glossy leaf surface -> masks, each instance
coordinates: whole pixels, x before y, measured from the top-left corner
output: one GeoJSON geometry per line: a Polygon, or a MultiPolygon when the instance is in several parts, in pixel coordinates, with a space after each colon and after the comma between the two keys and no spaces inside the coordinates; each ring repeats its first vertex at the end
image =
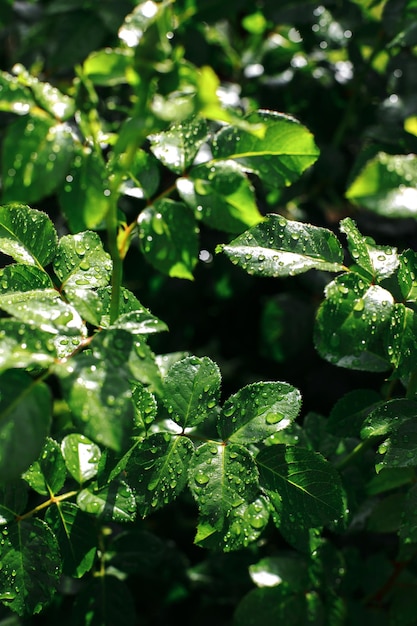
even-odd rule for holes
{"type": "Polygon", "coordinates": [[[0,249],[3,253],[11,256],[19,262],[37,266],[41,268],[48,264],[55,255],[57,243],[57,234],[51,221],[45,213],[30,208],[24,205],[11,203],[0,207],[0,249]]]}

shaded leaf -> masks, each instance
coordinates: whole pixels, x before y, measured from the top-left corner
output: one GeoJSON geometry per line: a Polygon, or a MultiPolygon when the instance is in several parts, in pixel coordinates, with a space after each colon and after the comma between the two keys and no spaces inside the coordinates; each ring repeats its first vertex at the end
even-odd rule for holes
{"type": "Polygon", "coordinates": [[[371,389],[356,389],[342,396],[334,405],[330,412],[327,424],[327,430],[334,435],[342,437],[358,437],[362,424],[368,415],[375,407],[378,403],[382,402],[381,396],[375,391],[371,389]]]}
{"type": "Polygon", "coordinates": [[[38,519],[33,518],[22,520],[3,529],[1,538],[2,542],[2,567],[0,571],[0,600],[20,616],[39,613],[51,601],[59,582],[61,571],[61,560],[58,544],[55,536],[46,523],[38,519]]]}
{"type": "Polygon", "coordinates": [[[6,524],[15,520],[16,516],[21,514],[24,510],[26,506],[28,498],[28,488],[26,483],[21,479],[16,479],[0,485],[0,525],[6,524]]]}
{"type": "Polygon", "coordinates": [[[73,623],[82,626],[116,626],[122,624],[125,626],[135,626],[136,620],[135,604],[128,586],[123,582],[114,576],[108,575],[93,578],[81,593],[77,594],[71,618],[73,623]]]}
{"type": "Polygon", "coordinates": [[[148,575],[150,571],[155,571],[161,564],[165,555],[166,547],[160,538],[150,532],[141,530],[135,530],[131,531],[125,531],[116,535],[112,540],[106,553],[106,559],[109,565],[129,574],[137,574],[148,575]]]}
{"type": "Polygon", "coordinates": [[[398,467],[402,468],[411,467],[415,467],[417,450],[417,424],[414,415],[414,419],[405,421],[392,430],[388,439],[379,447],[379,451],[382,455],[379,462],[376,465],[376,471],[386,467],[398,467]]]}
{"type": "Polygon", "coordinates": [[[43,383],[35,380],[25,373],[17,370],[8,370],[0,375],[0,483],[16,479],[37,459],[41,451],[50,428],[51,418],[51,396],[49,388],[43,383]]]}
{"type": "Polygon", "coordinates": [[[57,235],[52,222],[45,213],[30,208],[24,205],[13,203],[0,207],[0,251],[11,256],[18,262],[37,266],[41,269],[50,262],[55,255],[57,244],[57,235]]]}
{"type": "Polygon", "coordinates": [[[251,274],[262,276],[283,277],[299,274],[312,269],[337,272],[343,270],[343,253],[341,245],[333,233],[326,229],[294,221],[287,220],[281,216],[271,214],[266,217],[264,221],[240,235],[229,244],[223,244],[217,248],[217,252],[225,252],[232,262],[251,274]]]}
{"type": "Polygon", "coordinates": [[[248,593],[241,601],[236,609],[233,622],[235,626],[255,626],[260,623],[263,626],[275,626],[280,623],[284,623],[288,626],[298,626],[312,620],[312,613],[309,609],[305,593],[294,593],[285,586],[269,587],[255,589],[248,593]]]}
{"type": "Polygon", "coordinates": [[[286,428],[297,417],[301,407],[301,396],[299,391],[287,383],[275,382],[261,382],[248,385],[244,387],[226,401],[219,416],[217,425],[219,434],[224,440],[229,440],[235,443],[246,444],[258,442],[273,434],[277,431],[286,428]]]}
{"type": "Polygon", "coordinates": [[[207,357],[198,358],[194,356],[189,356],[173,364],[163,382],[165,395],[164,402],[172,419],[181,425],[183,429],[195,426],[204,420],[217,404],[220,397],[221,374],[217,364],[207,357]]]}

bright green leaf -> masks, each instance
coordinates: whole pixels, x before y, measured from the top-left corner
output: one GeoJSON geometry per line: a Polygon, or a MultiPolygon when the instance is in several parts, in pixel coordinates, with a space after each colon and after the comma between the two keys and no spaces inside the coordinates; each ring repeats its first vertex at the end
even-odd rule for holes
{"type": "Polygon", "coordinates": [[[98,466],[101,454],[101,450],[98,446],[83,435],[76,433],[72,433],[65,436],[61,444],[62,454],[67,468],[72,477],[81,484],[96,476],[98,470],[98,466]]]}
{"type": "Polygon", "coordinates": [[[53,264],[54,270],[57,276],[62,283],[61,287],[65,290],[73,288],[92,289],[109,285],[112,267],[110,255],[104,251],[101,240],[97,233],[87,231],[73,235],[68,235],[64,236],[60,239],[57,252],[53,264]]]}
{"type": "Polygon", "coordinates": [[[83,72],[95,85],[106,86],[112,86],[122,84],[128,82],[128,72],[132,65],[133,56],[130,49],[110,48],[106,48],[101,50],[95,51],[88,56],[83,65],[83,72]]]}
{"type": "Polygon", "coordinates": [[[44,445],[39,457],[26,471],[23,475],[24,480],[29,484],[31,488],[43,495],[55,495],[60,491],[64,484],[67,475],[65,465],[59,444],[49,436],[44,445]]]}
{"type": "Polygon", "coordinates": [[[99,517],[102,522],[124,522],[133,521],[136,516],[136,505],[135,496],[133,491],[128,484],[123,481],[114,481],[108,485],[99,489],[92,487],[87,488],[80,491],[77,497],[77,503],[81,510],[99,517]]]}
{"type": "Polygon", "coordinates": [[[172,124],[168,130],[163,132],[151,135],[149,138],[151,145],[151,149],[156,158],[162,162],[167,167],[177,174],[181,174],[192,164],[199,149],[207,138],[208,134],[207,124],[203,119],[197,117],[172,124]]]}
{"type": "Polygon", "coordinates": [[[251,274],[262,276],[282,277],[291,276],[313,269],[337,272],[343,270],[343,253],[341,245],[333,233],[329,230],[298,222],[287,220],[281,216],[271,214],[262,222],[240,235],[229,244],[219,246],[217,251],[226,253],[232,262],[251,274]]]}
{"type": "Polygon", "coordinates": [[[276,432],[289,426],[298,416],[301,406],[301,396],[299,391],[287,383],[275,382],[258,382],[244,387],[226,401],[218,418],[218,432],[223,439],[242,444],[254,443],[265,439],[276,432]]]}

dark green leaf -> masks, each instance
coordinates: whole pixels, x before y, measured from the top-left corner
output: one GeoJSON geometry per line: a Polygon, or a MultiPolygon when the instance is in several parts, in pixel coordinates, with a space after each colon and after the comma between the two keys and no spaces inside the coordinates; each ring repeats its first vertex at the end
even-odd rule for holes
{"type": "Polygon", "coordinates": [[[368,531],[375,533],[396,533],[398,530],[400,525],[404,504],[405,495],[402,493],[394,493],[388,495],[377,502],[370,515],[367,521],[366,527],[368,531]]]}
{"type": "Polygon", "coordinates": [[[109,209],[110,195],[109,185],[106,176],[105,166],[102,158],[89,148],[76,146],[76,152],[72,162],[72,166],[66,173],[64,184],[59,187],[58,194],[60,205],[68,221],[72,232],[78,232],[83,230],[96,228],[102,224],[109,209]]]}
{"type": "Polygon", "coordinates": [[[77,503],[81,510],[99,517],[102,522],[124,522],[133,521],[136,516],[136,504],[134,492],[128,484],[122,481],[114,481],[107,486],[97,489],[90,487],[82,490],[77,497],[77,503]]]}
{"type": "Polygon", "coordinates": [[[242,444],[254,443],[263,440],[277,431],[286,428],[297,417],[301,407],[301,396],[299,391],[287,383],[275,382],[261,382],[252,384],[242,388],[225,402],[218,420],[218,432],[223,439],[242,444]]]}
{"type": "Polygon", "coordinates": [[[172,124],[168,130],[160,133],[154,134],[149,137],[151,145],[151,149],[156,158],[162,162],[167,167],[177,174],[181,174],[192,164],[199,149],[207,138],[208,132],[206,123],[202,118],[195,117],[181,122],[172,124]]]}
{"type": "Polygon", "coordinates": [[[55,495],[60,491],[64,484],[67,475],[64,461],[59,444],[53,439],[48,437],[39,457],[26,471],[23,475],[23,477],[32,489],[43,495],[55,495]]]}
{"type": "Polygon", "coordinates": [[[3,198],[5,202],[15,201],[34,203],[51,194],[58,188],[67,174],[73,151],[74,140],[70,126],[65,123],[58,123],[52,119],[26,117],[18,120],[8,127],[3,145],[3,198]]]}
{"type": "Polygon", "coordinates": [[[86,437],[77,433],[72,433],[65,436],[61,444],[62,454],[68,471],[75,480],[81,484],[96,476],[98,470],[98,466],[101,454],[100,448],[86,437]]]}
{"type": "Polygon", "coordinates": [[[417,543],[417,488],[415,484],[407,493],[404,504],[401,524],[399,530],[399,536],[402,542],[406,544],[413,543],[417,543]]]}
{"type": "Polygon", "coordinates": [[[402,295],[406,301],[414,302],[417,298],[417,252],[408,249],[401,253],[399,258],[400,264],[398,272],[398,280],[402,295]]]}
{"type": "Polygon", "coordinates": [[[339,276],[326,287],[326,298],[319,308],[316,319],[315,338],[315,345],[320,355],[325,359],[339,366],[353,369],[373,371],[386,371],[389,367],[385,336],[389,323],[394,303],[392,294],[378,285],[374,285],[357,275],[352,273],[339,276]]]}
{"type": "Polygon", "coordinates": [[[307,598],[305,593],[295,593],[289,590],[285,585],[269,588],[262,588],[253,590],[246,595],[237,607],[234,618],[234,626],[256,626],[260,624],[263,626],[275,626],[281,623],[287,626],[297,626],[311,622],[313,617],[309,608],[307,598]]]}
{"type": "Polygon", "coordinates": [[[129,482],[134,488],[137,495],[138,508],[140,515],[145,516],[176,498],[186,485],[188,467],[193,451],[193,445],[188,437],[178,436],[173,436],[167,433],[155,433],[148,437],[136,447],[129,459],[126,468],[127,475],[129,482]]]}
{"type": "Polygon", "coordinates": [[[220,397],[221,374],[217,365],[207,357],[198,358],[193,355],[173,364],[164,380],[164,389],[165,395],[164,402],[172,419],[178,423],[184,429],[195,426],[204,420],[217,404],[220,397]]]}
{"type": "Polygon", "coordinates": [[[181,197],[194,212],[196,218],[201,220],[212,228],[233,233],[240,233],[246,228],[253,226],[263,219],[257,207],[254,188],[240,166],[232,160],[214,163],[204,164],[192,169],[188,178],[177,179],[177,188],[181,197]]]}
{"type": "Polygon", "coordinates": [[[386,340],[387,346],[387,351],[391,362],[395,369],[398,376],[408,376],[410,371],[414,371],[417,354],[417,318],[415,312],[401,303],[395,303],[390,321],[390,325],[386,340]]]}
{"type": "Polygon", "coordinates": [[[72,623],[81,626],[117,626],[123,624],[123,626],[135,626],[136,623],[135,604],[130,591],[126,584],[114,576],[108,575],[93,578],[85,588],[77,595],[73,611],[71,617],[72,623]]]}
{"type": "Polygon", "coordinates": [[[9,370],[0,375],[0,483],[18,478],[39,456],[49,431],[51,420],[51,396],[49,388],[43,383],[34,380],[25,373],[17,370],[9,370]]]}
{"type": "Polygon", "coordinates": [[[362,425],[367,416],[375,407],[378,403],[382,402],[381,397],[377,392],[371,389],[357,389],[347,393],[335,403],[330,412],[327,424],[327,430],[334,435],[342,437],[358,437],[362,425]]]}
{"type": "Polygon", "coordinates": [[[242,165],[245,169],[258,175],[266,185],[282,187],[290,184],[299,178],[303,171],[312,165],[317,159],[319,152],[312,135],[306,128],[293,118],[273,111],[260,111],[251,114],[245,119],[252,124],[263,124],[266,130],[263,138],[228,125],[220,131],[215,139],[213,146],[213,154],[216,160],[234,159],[242,165]]]}
{"type": "Polygon", "coordinates": [[[340,478],[334,467],[319,454],[306,449],[278,444],[261,450],[255,459],[260,473],[260,485],[270,494],[278,493],[281,499],[282,514],[300,526],[307,528],[327,524],[339,519],[343,513],[343,493],[340,478]]]}
{"type": "Polygon", "coordinates": [[[52,283],[50,278],[46,272],[35,265],[17,264],[12,264],[3,268],[0,272],[0,293],[21,292],[39,289],[47,289],[51,287],[52,283]]]}
{"type": "MultiPolygon", "coordinates": [[[[215,530],[221,531],[227,527],[226,519],[229,515],[233,517],[233,510],[243,505],[249,505],[259,496],[258,479],[258,472],[252,456],[245,447],[233,443],[226,445],[208,441],[197,448],[191,461],[189,471],[189,485],[192,493],[197,502],[201,514],[215,530]]],[[[233,538],[225,535],[224,542],[233,538]]],[[[241,527],[239,527],[239,532],[235,534],[240,535],[241,527]]]]}
{"type": "Polygon", "coordinates": [[[182,203],[164,199],[142,211],[138,220],[140,245],[141,249],[149,263],[158,270],[172,277],[193,279],[192,272],[197,262],[198,248],[198,229],[194,218],[190,210],[182,203]]]}
{"type": "Polygon", "coordinates": [[[380,462],[375,466],[378,472],[381,468],[390,467],[415,467],[416,463],[417,445],[417,422],[416,424],[415,414],[413,419],[403,422],[391,431],[390,437],[379,447],[379,451],[383,456],[380,457],[380,462]]]}
{"type": "Polygon", "coordinates": [[[404,485],[413,483],[414,479],[414,468],[394,468],[381,469],[378,474],[374,475],[367,484],[366,487],[367,494],[371,495],[371,496],[393,490],[404,485]]]}
{"type": "Polygon", "coordinates": [[[92,568],[95,558],[97,547],[97,530],[93,519],[88,515],[82,512],[79,507],[72,503],[66,502],[59,502],[53,507],[48,508],[45,519],[48,524],[54,533],[58,542],[62,559],[62,570],[65,575],[77,578],[81,577],[92,568]]]}
{"type": "Polygon", "coordinates": [[[45,213],[30,208],[24,205],[12,203],[4,206],[0,206],[0,251],[11,256],[18,262],[37,266],[41,269],[50,262],[55,255],[57,244],[57,234],[51,221],[45,213]]]}
{"type": "Polygon", "coordinates": [[[8,481],[0,486],[0,525],[6,524],[15,520],[16,516],[22,513],[26,506],[28,498],[28,488],[26,483],[20,479],[8,481]]]}
{"type": "Polygon", "coordinates": [[[340,230],[347,236],[348,241],[349,251],[356,264],[364,270],[368,274],[371,281],[380,281],[391,275],[397,268],[399,264],[399,260],[396,248],[385,246],[377,246],[372,238],[368,237],[363,237],[357,228],[355,222],[350,218],[346,218],[340,222],[340,230]]]}
{"type": "Polygon", "coordinates": [[[40,367],[45,368],[52,364],[57,356],[57,351],[51,334],[38,328],[33,325],[24,323],[14,319],[7,318],[5,319],[0,319],[0,370],[15,368],[40,367]]]}
{"type": "Polygon", "coordinates": [[[102,243],[97,233],[87,231],[73,235],[66,235],[60,239],[57,252],[53,264],[54,270],[61,283],[61,289],[67,290],[76,289],[93,289],[109,285],[112,267],[110,255],[104,251],[102,243]]]}
{"type": "Polygon", "coordinates": [[[415,217],[415,209],[417,197],[416,183],[417,185],[416,164],[417,158],[414,154],[404,155],[391,155],[381,151],[373,158],[369,160],[349,187],[346,193],[347,198],[356,204],[387,217],[398,218],[415,217]]]}
{"type": "Polygon", "coordinates": [[[147,531],[135,530],[133,531],[126,531],[116,535],[111,542],[106,555],[109,565],[129,574],[139,574],[146,576],[151,572],[155,571],[160,566],[165,554],[166,548],[165,544],[155,535],[147,531]]]}
{"type": "Polygon", "coordinates": [[[375,437],[387,435],[403,423],[413,417],[417,416],[417,403],[413,401],[404,398],[400,398],[381,403],[372,410],[363,423],[360,434],[363,439],[370,437],[375,437]]]}
{"type": "Polygon", "coordinates": [[[283,277],[299,274],[312,269],[337,272],[343,270],[343,253],[341,245],[333,233],[329,230],[298,222],[287,220],[281,216],[271,214],[262,222],[240,235],[229,244],[220,246],[218,250],[226,253],[233,263],[237,264],[250,274],[262,276],[283,277]]]}
{"type": "Polygon", "coordinates": [[[39,613],[43,607],[49,604],[54,594],[59,582],[61,570],[61,562],[58,544],[55,536],[47,525],[39,519],[30,518],[3,528],[1,536],[2,566],[0,570],[0,600],[20,616],[39,613]]]}

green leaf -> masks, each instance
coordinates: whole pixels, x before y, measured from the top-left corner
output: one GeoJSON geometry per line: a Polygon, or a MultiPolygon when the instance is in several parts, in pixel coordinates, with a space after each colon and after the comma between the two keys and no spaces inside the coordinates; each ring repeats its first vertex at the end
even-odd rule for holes
{"type": "Polygon", "coordinates": [[[76,145],[75,154],[72,161],[72,166],[67,168],[64,184],[59,187],[58,192],[59,203],[67,219],[72,232],[77,232],[97,228],[103,223],[109,209],[110,201],[109,197],[110,193],[103,159],[89,148],[76,145]]]}
{"type": "Polygon", "coordinates": [[[37,266],[41,269],[48,264],[55,255],[57,244],[57,235],[52,222],[45,213],[30,208],[24,205],[12,203],[4,206],[0,206],[0,251],[11,256],[18,262],[37,266]]]}
{"type": "Polygon", "coordinates": [[[263,626],[275,626],[281,623],[287,626],[297,626],[303,624],[311,623],[315,624],[312,613],[309,609],[307,598],[305,592],[301,593],[295,593],[283,585],[278,587],[254,589],[245,596],[236,609],[234,619],[233,626],[255,626],[260,623],[263,626]]]}
{"type": "Polygon", "coordinates": [[[8,126],[3,144],[2,168],[3,174],[3,201],[8,202],[13,201],[34,203],[52,194],[56,191],[66,176],[73,153],[74,140],[70,126],[65,123],[59,123],[43,118],[25,118],[20,119],[8,126]]]}
{"type": "Polygon", "coordinates": [[[187,471],[193,450],[193,444],[187,437],[179,436],[173,436],[167,433],[154,433],[148,437],[134,449],[127,463],[126,470],[129,482],[135,490],[140,514],[144,517],[153,511],[164,506],[177,497],[186,485],[187,479],[187,471]]]}
{"type": "Polygon", "coordinates": [[[98,466],[101,454],[101,450],[98,446],[83,435],[76,433],[72,433],[65,436],[61,444],[62,454],[68,471],[75,480],[80,484],[85,482],[96,476],[98,470],[98,466]]]}
{"type": "Polygon", "coordinates": [[[176,183],[179,194],[186,204],[192,208],[196,217],[201,220],[212,228],[233,233],[239,233],[246,228],[253,226],[263,219],[257,207],[254,188],[243,171],[240,165],[232,161],[223,161],[201,165],[191,170],[189,177],[177,179],[176,183]]]}
{"type": "Polygon", "coordinates": [[[91,289],[107,286],[110,281],[112,266],[110,255],[104,251],[101,240],[97,233],[87,231],[73,235],[66,235],[60,239],[57,252],[53,262],[54,271],[61,282],[61,289],[69,292],[72,288],[91,289]]]}
{"type": "Polygon", "coordinates": [[[135,410],[135,436],[143,436],[154,421],[157,414],[157,403],[154,395],[145,387],[141,385],[137,385],[133,390],[132,394],[135,410]]]}
{"type": "Polygon", "coordinates": [[[37,459],[41,451],[49,431],[51,420],[51,396],[49,388],[43,383],[35,380],[25,373],[17,370],[8,370],[0,375],[0,483],[16,479],[37,459]]]}
{"type": "Polygon", "coordinates": [[[74,307],[64,301],[58,291],[54,289],[44,289],[42,290],[34,290],[23,292],[13,292],[0,295],[0,308],[27,324],[37,326],[42,330],[56,335],[59,333],[82,338],[85,333],[85,327],[82,319],[74,307]]]}
{"type": "Polygon", "coordinates": [[[371,284],[356,273],[341,275],[327,285],[325,293],[326,298],[320,306],[316,317],[315,338],[315,345],[320,355],[325,359],[336,365],[352,369],[372,371],[385,371],[389,368],[388,355],[386,345],[386,336],[394,303],[392,294],[378,285],[371,284]]]}
{"type": "Polygon", "coordinates": [[[51,334],[38,328],[33,325],[24,323],[14,319],[7,318],[5,319],[0,319],[0,370],[19,368],[38,367],[45,368],[54,363],[57,353],[51,334]]]}
{"type": "Polygon", "coordinates": [[[15,520],[16,516],[20,515],[24,510],[27,504],[28,496],[28,488],[26,483],[21,479],[16,479],[0,485],[0,525],[7,524],[15,520]]]}
{"type": "Polygon", "coordinates": [[[44,270],[35,265],[12,264],[3,268],[0,272],[0,294],[15,292],[29,291],[36,289],[49,289],[52,285],[51,279],[44,270]]]}
{"type": "Polygon", "coordinates": [[[76,597],[73,611],[71,615],[72,623],[82,626],[113,626],[121,624],[124,626],[135,626],[137,622],[135,610],[135,604],[131,592],[126,584],[114,576],[106,574],[92,579],[82,591],[76,597]]]}
{"type": "Polygon", "coordinates": [[[125,531],[118,534],[113,538],[106,553],[106,560],[108,560],[109,565],[129,574],[136,574],[149,575],[149,573],[157,570],[164,558],[166,547],[162,540],[155,535],[147,531],[139,530],[125,531]]]}
{"type": "Polygon", "coordinates": [[[407,377],[411,371],[415,370],[415,363],[417,355],[417,318],[415,312],[401,303],[395,303],[386,340],[387,346],[387,350],[390,360],[396,371],[397,376],[403,376],[407,377]]]}
{"type": "Polygon", "coordinates": [[[405,398],[400,398],[387,401],[376,406],[366,418],[362,426],[360,434],[363,439],[371,437],[380,437],[388,434],[394,429],[404,422],[417,415],[417,403],[405,398]]]}
{"type": "Polygon", "coordinates": [[[282,277],[291,276],[305,272],[311,269],[336,272],[343,270],[343,250],[335,235],[329,230],[298,222],[287,220],[281,216],[271,214],[262,222],[240,235],[229,244],[219,246],[217,251],[226,253],[232,262],[251,274],[262,276],[282,277]]]}
{"type": "Polygon", "coordinates": [[[20,84],[18,78],[6,72],[2,71],[0,74],[0,110],[13,113],[20,115],[24,115],[34,111],[35,105],[33,95],[28,88],[20,84]]]}
{"type": "Polygon", "coordinates": [[[400,264],[397,276],[398,276],[398,282],[405,301],[414,302],[417,300],[417,252],[408,249],[401,253],[399,258],[400,264]]]}
{"type": "MultiPolygon", "coordinates": [[[[122,364],[118,367],[109,360],[84,354],[80,354],[67,363],[63,363],[56,367],[56,373],[61,380],[64,396],[73,414],[75,423],[85,436],[100,444],[115,450],[120,451],[126,448],[129,442],[133,426],[133,405],[131,397],[131,390],[126,371],[122,364]]],[[[125,357],[124,353],[121,358],[125,357]]]]}
{"type": "Polygon", "coordinates": [[[39,457],[26,471],[23,475],[24,480],[30,485],[32,489],[43,495],[55,495],[60,491],[64,484],[66,477],[66,470],[64,461],[59,444],[49,436],[44,445],[41,453],[39,457]]]}
{"type": "Polygon", "coordinates": [[[366,491],[368,495],[372,496],[399,488],[405,485],[411,485],[414,481],[414,468],[399,468],[396,467],[392,468],[381,469],[378,474],[374,475],[366,485],[366,491]]]}
{"type": "Polygon", "coordinates": [[[189,471],[189,486],[203,517],[217,530],[222,530],[228,525],[225,521],[229,514],[234,515],[232,510],[244,504],[249,505],[259,496],[258,477],[257,469],[252,456],[247,449],[234,443],[226,445],[208,441],[197,448],[191,461],[189,471]]]}
{"type": "Polygon", "coordinates": [[[416,166],[417,158],[414,154],[404,155],[391,155],[380,151],[374,158],[370,159],[347,189],[346,197],[355,204],[375,212],[380,215],[392,218],[414,218],[416,211],[417,192],[416,188],[417,182],[416,166]]]}
{"type": "Polygon", "coordinates": [[[398,530],[400,525],[402,512],[404,507],[405,494],[397,492],[388,495],[378,501],[372,510],[367,520],[366,528],[369,532],[376,533],[396,533],[398,530]]]}
{"type": "Polygon", "coordinates": [[[213,154],[216,160],[234,159],[248,171],[257,174],[266,186],[282,187],[290,184],[299,178],[301,174],[317,160],[319,151],[310,132],[294,118],[272,111],[261,110],[250,114],[244,119],[251,124],[262,124],[266,130],[263,137],[229,126],[224,127],[217,135],[213,143],[213,154]]]}
{"type": "Polygon", "coordinates": [[[386,467],[391,468],[397,467],[400,468],[415,467],[415,463],[417,450],[417,429],[416,416],[415,413],[412,419],[403,422],[404,416],[397,421],[397,427],[392,429],[389,438],[379,447],[380,459],[375,468],[377,472],[386,467]]]}
{"type": "Polygon", "coordinates": [[[406,496],[402,516],[401,524],[399,530],[399,535],[400,539],[404,544],[417,543],[417,488],[415,484],[409,490],[406,496]]]}
{"type": "Polygon", "coordinates": [[[333,466],[318,453],[294,446],[287,446],[279,444],[261,450],[256,457],[256,462],[259,469],[261,486],[265,489],[268,494],[279,494],[281,501],[281,507],[282,515],[299,526],[306,528],[319,526],[331,523],[341,517],[344,509],[343,502],[343,493],[340,478],[333,466]]]}
{"type": "Polygon", "coordinates": [[[94,485],[80,491],[77,497],[77,504],[82,511],[95,515],[103,522],[129,522],[134,521],[136,514],[136,506],[135,495],[131,487],[125,481],[114,481],[107,485],[99,489],[94,489],[94,485]]]}
{"type": "Polygon", "coordinates": [[[164,199],[154,205],[147,208],[141,213],[138,220],[139,238],[141,249],[149,263],[156,269],[172,277],[183,278],[193,280],[192,272],[197,262],[198,248],[198,228],[190,210],[182,203],[164,199]]]}
{"type": "Polygon", "coordinates": [[[206,140],[208,135],[207,123],[202,118],[194,117],[171,125],[168,130],[158,133],[149,136],[150,144],[151,149],[156,158],[172,171],[177,174],[183,173],[193,162],[199,149],[206,140]]]}
{"type": "Polygon", "coordinates": [[[62,570],[64,575],[76,578],[81,578],[86,572],[90,571],[94,563],[97,547],[97,530],[93,518],[81,511],[79,507],[72,503],[66,502],[59,502],[54,506],[48,508],[45,519],[55,535],[59,545],[62,561],[62,570]]]}
{"type": "Polygon", "coordinates": [[[119,38],[124,44],[130,48],[136,47],[140,43],[146,32],[158,18],[158,14],[163,6],[159,5],[151,0],[149,0],[149,4],[142,3],[136,7],[132,12],[127,15],[122,25],[119,29],[118,34],[119,38]]]}
{"type": "Polygon", "coordinates": [[[163,382],[165,395],[164,402],[172,419],[184,429],[195,426],[206,419],[207,415],[212,411],[219,401],[220,395],[221,376],[218,366],[208,357],[199,358],[190,356],[175,363],[169,370],[163,382]]]}
{"type": "Polygon", "coordinates": [[[261,441],[274,433],[287,427],[295,420],[299,413],[301,406],[301,396],[299,391],[289,384],[278,382],[258,382],[244,387],[226,401],[219,416],[217,426],[220,437],[234,443],[247,444],[261,441]]]}
{"type": "Polygon", "coordinates": [[[110,326],[111,288],[108,287],[98,290],[102,308],[100,323],[99,325],[104,328],[124,330],[134,335],[145,334],[150,334],[167,330],[166,324],[151,314],[149,310],[142,305],[132,292],[124,288],[121,289],[119,304],[119,316],[110,326]]]}
{"type": "Polygon", "coordinates": [[[269,556],[264,558],[249,567],[249,571],[252,581],[259,587],[273,587],[282,583],[288,585],[293,591],[300,592],[304,591],[308,588],[310,583],[307,559],[302,555],[291,553],[287,555],[269,556]]]}
{"type": "Polygon", "coordinates": [[[3,528],[1,537],[2,547],[2,567],[0,571],[0,598],[5,605],[21,616],[39,613],[51,601],[59,582],[61,571],[61,562],[58,544],[55,536],[46,523],[38,519],[30,518],[3,528]]]}
{"type": "Polygon", "coordinates": [[[132,66],[133,55],[131,49],[111,48],[106,48],[101,50],[95,51],[88,56],[83,65],[83,72],[95,85],[104,86],[113,86],[129,82],[128,77],[128,72],[132,66]]]}
{"type": "Polygon", "coordinates": [[[399,259],[397,253],[397,249],[387,246],[377,246],[372,238],[363,236],[358,230],[354,221],[350,218],[346,218],[340,222],[340,230],[347,235],[349,251],[356,264],[364,270],[368,274],[371,281],[380,281],[390,276],[396,270],[399,265],[399,259]]]}
{"type": "Polygon", "coordinates": [[[368,415],[375,407],[378,403],[382,402],[380,394],[371,389],[357,389],[349,392],[340,398],[331,409],[327,423],[327,430],[334,435],[342,437],[357,437],[364,421],[368,415]]]}
{"type": "Polygon", "coordinates": [[[269,510],[265,498],[261,497],[249,503],[245,502],[230,510],[224,517],[221,524],[212,525],[207,516],[201,515],[200,517],[194,542],[196,545],[213,550],[228,552],[241,549],[246,547],[258,539],[265,528],[269,520],[269,510]]]}

